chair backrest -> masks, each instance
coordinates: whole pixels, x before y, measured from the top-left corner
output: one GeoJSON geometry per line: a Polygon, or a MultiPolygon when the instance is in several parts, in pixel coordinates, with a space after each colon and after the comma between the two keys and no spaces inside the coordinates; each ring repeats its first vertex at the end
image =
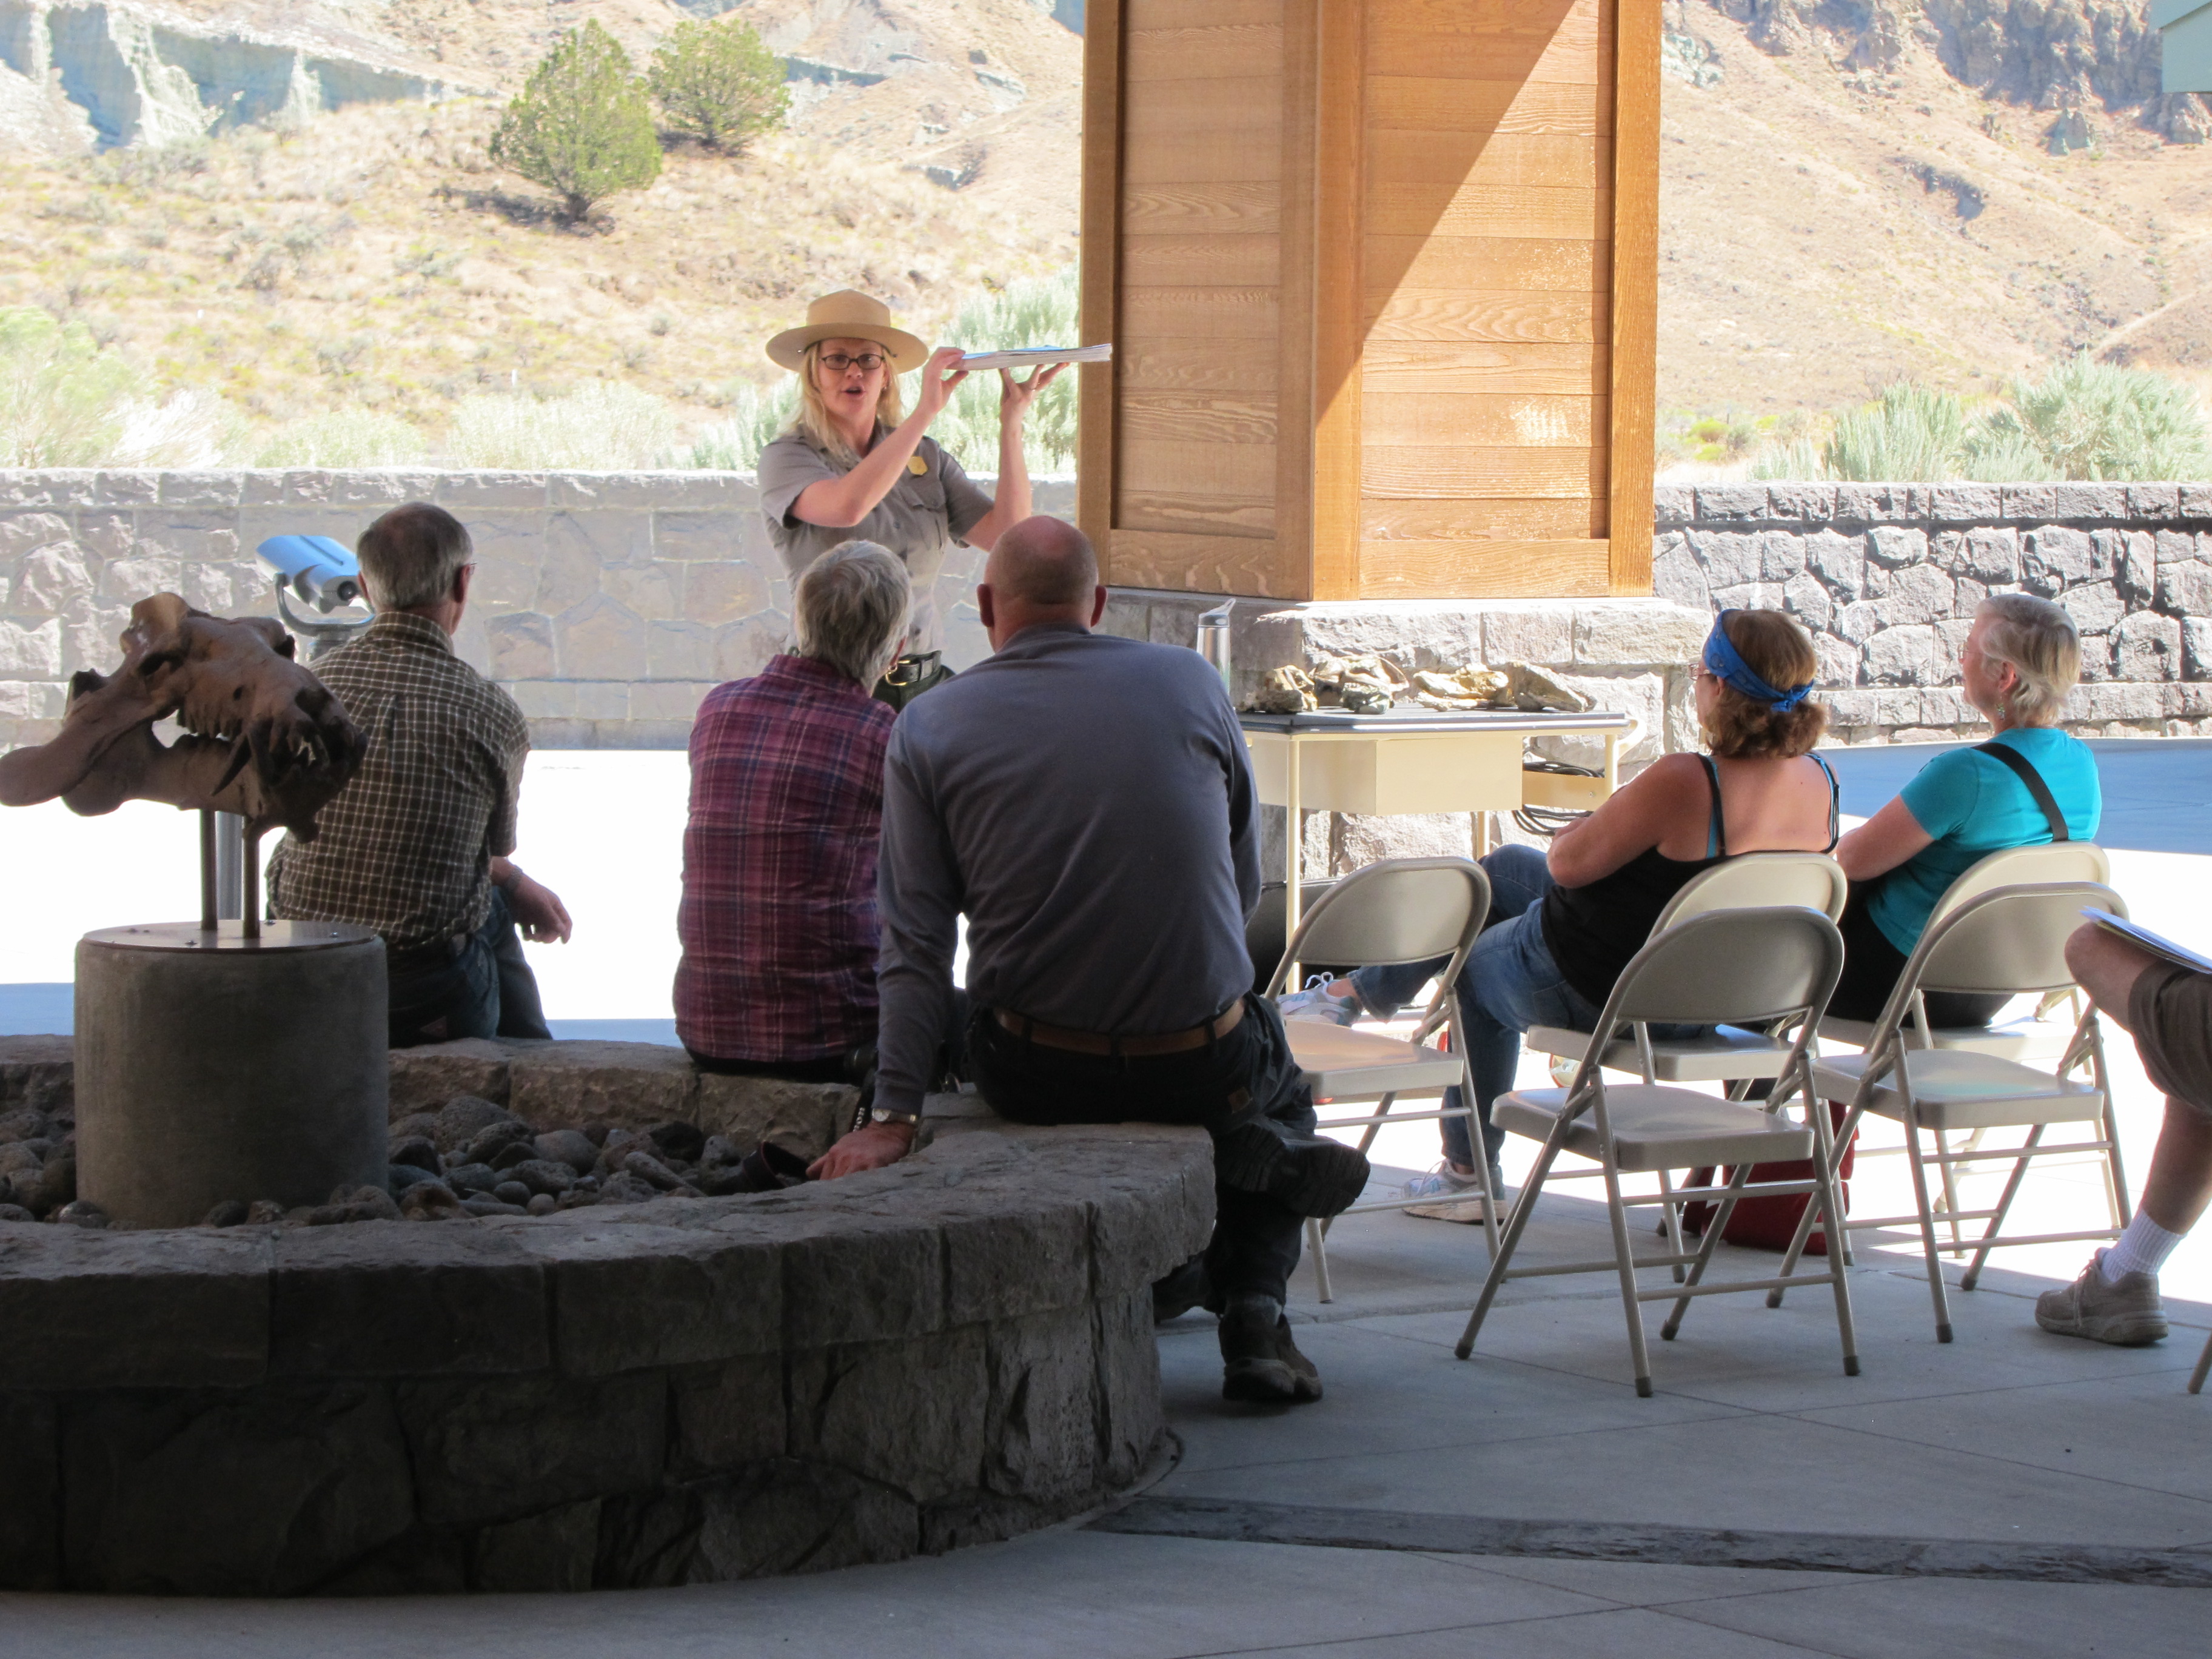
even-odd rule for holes
{"type": "Polygon", "coordinates": [[[1654,924],[1653,934],[1688,918],[1719,910],[1796,906],[1820,911],[1834,921],[1841,918],[1848,895],[1848,880],[1838,862],[1826,854],[1801,851],[1753,852],[1731,857],[1691,878],[1667,904],[1654,924]]]}
{"type": "Polygon", "coordinates": [[[1977,895],[1929,926],[1912,954],[1892,1000],[1902,1018],[1901,1000],[1913,988],[1973,993],[2043,992],[2073,985],[2074,976],[2065,960],[2066,941],[2083,925],[2082,908],[2100,908],[2125,918],[2125,902],[2108,886],[2084,880],[2006,886],[1977,895]]]}
{"type": "Polygon", "coordinates": [[[1279,981],[1291,961],[1313,961],[1357,967],[1453,957],[1451,970],[1482,927],[1491,902],[1488,879],[1480,866],[1466,858],[1438,857],[1382,860],[1341,879],[1307,912],[1275,976],[1279,981]]]}
{"type": "Polygon", "coordinates": [[[1842,970],[1844,945],[1835,923],[1823,911],[1792,905],[1717,910],[1685,920],[1651,938],[1620,975],[1599,1024],[1601,1032],[1630,1022],[1759,1025],[1803,1009],[1818,1018],[1842,970]]]}
{"type": "Polygon", "coordinates": [[[1930,912],[1929,925],[1982,895],[2002,887],[2071,883],[2110,886],[2110,865],[2105,851],[2094,842],[2069,841],[2004,848],[1986,856],[1968,867],[1939,898],[1930,912]]]}

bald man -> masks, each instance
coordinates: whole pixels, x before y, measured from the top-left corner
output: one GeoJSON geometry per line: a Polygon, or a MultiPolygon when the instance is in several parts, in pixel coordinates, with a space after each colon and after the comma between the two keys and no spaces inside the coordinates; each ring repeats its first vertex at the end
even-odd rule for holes
{"type": "Polygon", "coordinates": [[[1255,800],[1243,735],[1218,676],[1194,652],[1091,633],[1107,600],[1090,543],[1069,524],[1036,516],[1008,529],[991,553],[977,602],[995,654],[902,711],[887,749],[880,856],[879,1070],[873,1121],[836,1145],[816,1168],[826,1178],[890,1164],[908,1150],[951,1009],[957,918],[968,916],[969,1068],[985,1099],[1003,1116],[1029,1123],[1162,1121],[1202,1125],[1214,1138],[1218,1222],[1208,1251],[1155,1297],[1164,1314],[1201,1302],[1219,1314],[1226,1398],[1272,1402],[1319,1399],[1320,1379],[1292,1340],[1283,1304],[1305,1218],[1333,1216],[1358,1198],[1368,1175],[1360,1152],[1314,1133],[1314,1113],[1273,1004],[1254,994],[1243,926],[1261,892],[1255,800]]]}

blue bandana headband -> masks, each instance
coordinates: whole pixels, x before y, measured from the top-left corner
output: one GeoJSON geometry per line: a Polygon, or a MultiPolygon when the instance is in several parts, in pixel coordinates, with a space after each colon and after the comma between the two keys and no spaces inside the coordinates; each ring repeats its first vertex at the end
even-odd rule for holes
{"type": "Polygon", "coordinates": [[[1810,681],[1785,691],[1777,690],[1753,671],[1739,654],[1726,634],[1723,624],[1731,611],[1723,611],[1717,618],[1705,647],[1702,660],[1706,669],[1731,688],[1753,702],[1767,705],[1773,713],[1784,713],[1796,708],[1814,687],[1810,681]]]}

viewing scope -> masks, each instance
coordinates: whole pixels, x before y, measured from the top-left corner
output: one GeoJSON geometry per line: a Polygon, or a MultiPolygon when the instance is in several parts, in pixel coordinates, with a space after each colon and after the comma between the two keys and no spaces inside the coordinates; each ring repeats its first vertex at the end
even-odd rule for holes
{"type": "Polygon", "coordinates": [[[280,590],[287,589],[325,616],[346,605],[364,604],[359,565],[355,555],[332,538],[319,536],[279,535],[263,541],[258,550],[258,556],[278,572],[280,590]]]}

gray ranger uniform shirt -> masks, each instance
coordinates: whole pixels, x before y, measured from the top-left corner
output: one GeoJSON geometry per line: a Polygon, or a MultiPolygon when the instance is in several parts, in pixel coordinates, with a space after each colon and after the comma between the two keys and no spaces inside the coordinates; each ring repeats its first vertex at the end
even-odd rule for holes
{"type": "Polygon", "coordinates": [[[878,1104],[918,1113],[947,1020],[957,915],[969,917],[967,988],[976,1004],[1076,1030],[1125,1036],[1185,1030],[1220,1012],[1249,990],[1254,975],[1243,927],[1261,890],[1255,791],[1243,735],[1218,673],[1194,652],[1048,624],[1024,629],[994,655],[905,708],[893,730],[886,756],[878,890],[881,924],[878,1104]]]}
{"type": "Polygon", "coordinates": [[[849,528],[831,528],[801,521],[791,513],[796,499],[812,483],[841,477],[852,469],[816,447],[804,434],[792,432],[765,445],[757,461],[757,486],[771,539],[793,580],[824,552],[850,539],[876,541],[900,557],[908,569],[914,592],[905,652],[942,650],[943,628],[933,599],[933,587],[950,547],[991,511],[994,501],[972,483],[958,462],[926,435],[915,453],[925,469],[920,475],[905,467],[890,492],[860,523],[849,528]]]}

